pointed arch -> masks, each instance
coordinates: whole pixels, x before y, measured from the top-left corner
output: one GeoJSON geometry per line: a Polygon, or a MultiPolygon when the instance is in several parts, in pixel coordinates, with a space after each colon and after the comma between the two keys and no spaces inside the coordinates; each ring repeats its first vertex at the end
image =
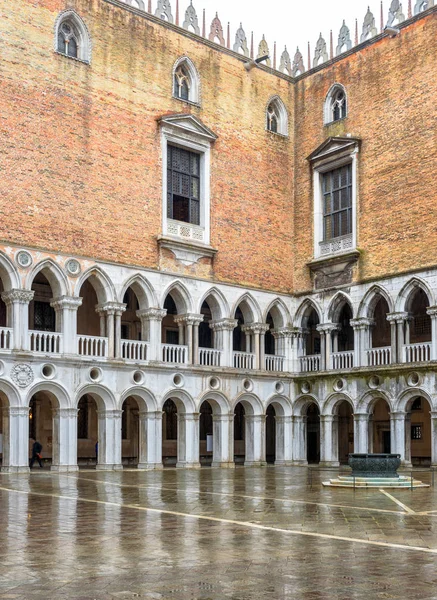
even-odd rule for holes
{"type": "Polygon", "coordinates": [[[328,307],[327,316],[327,322],[336,323],[340,316],[341,311],[346,304],[349,305],[350,311],[351,309],[352,318],[354,317],[354,313],[353,306],[352,302],[348,295],[341,291],[340,291],[335,294],[330,303],[328,307]]]}
{"type": "Polygon", "coordinates": [[[0,278],[3,285],[4,291],[9,291],[12,289],[17,289],[21,288],[20,276],[16,267],[9,257],[0,251],[0,278]]]}
{"type": "Polygon", "coordinates": [[[342,402],[346,402],[351,406],[352,412],[355,410],[354,403],[352,399],[348,394],[344,393],[339,393],[337,392],[332,394],[324,401],[321,412],[321,415],[334,415],[338,413],[339,406],[342,402]]]}
{"type": "Polygon", "coordinates": [[[315,395],[309,394],[305,394],[297,397],[293,404],[293,416],[306,416],[306,412],[311,404],[315,404],[321,414],[321,408],[320,404],[318,400],[315,395]]]}
{"type": "Polygon", "coordinates": [[[290,314],[288,309],[283,300],[279,298],[275,298],[269,305],[265,311],[263,318],[263,322],[266,323],[269,312],[272,317],[275,329],[285,327],[290,324],[291,320],[290,314]]]}
{"type": "Polygon", "coordinates": [[[207,391],[200,396],[198,400],[198,412],[205,401],[209,402],[212,408],[214,414],[218,414],[223,415],[231,413],[231,404],[225,394],[221,392],[215,391],[207,391]]]}
{"type": "Polygon", "coordinates": [[[224,295],[218,288],[215,287],[208,290],[202,297],[198,305],[197,313],[200,314],[201,312],[202,306],[205,301],[207,302],[210,308],[213,320],[217,320],[227,318],[229,314],[229,305],[224,295]]]}
{"type": "Polygon", "coordinates": [[[199,73],[192,60],[188,56],[184,55],[176,60],[172,70],[173,96],[176,98],[189,101],[196,104],[200,104],[201,96],[201,83],[199,73]],[[185,89],[187,97],[182,97],[181,92],[185,89]],[[184,85],[188,86],[185,88],[184,85]]]}
{"type": "Polygon", "coordinates": [[[414,292],[418,289],[421,289],[428,296],[429,306],[435,306],[435,295],[427,283],[422,279],[418,277],[414,277],[405,284],[401,290],[396,300],[396,312],[409,312],[410,307],[410,303],[414,296],[414,292]]]}
{"type": "Polygon", "coordinates": [[[196,406],[194,401],[191,395],[187,392],[183,390],[179,389],[171,389],[165,393],[159,404],[159,410],[163,410],[164,405],[166,401],[170,399],[174,401],[177,407],[178,412],[185,412],[190,414],[196,412],[196,406]]]}
{"type": "Polygon", "coordinates": [[[348,99],[346,89],[341,83],[334,83],[329,90],[326,97],[324,105],[324,124],[328,124],[342,119],[346,117],[348,113],[348,99]]]}
{"type": "Polygon", "coordinates": [[[48,258],[36,264],[26,277],[26,281],[25,288],[30,290],[33,282],[37,274],[41,272],[49,282],[54,298],[71,294],[70,285],[66,274],[56,262],[50,258],[48,258]]]}
{"type": "Polygon", "coordinates": [[[124,401],[129,397],[133,397],[137,401],[138,405],[140,411],[154,412],[158,411],[158,403],[155,397],[151,391],[146,388],[138,386],[134,386],[124,391],[120,398],[120,410],[122,409],[124,401]]]}
{"type": "Polygon", "coordinates": [[[306,322],[314,309],[318,317],[320,323],[322,323],[322,310],[316,302],[312,299],[306,298],[300,305],[296,313],[294,321],[294,325],[297,327],[306,327],[306,322]]]}
{"type": "Polygon", "coordinates": [[[288,127],[288,112],[284,103],[278,95],[273,95],[268,101],[266,107],[266,129],[271,132],[279,134],[287,137],[289,132],[288,127]]]}
{"type": "Polygon", "coordinates": [[[180,281],[178,280],[171,283],[164,292],[162,296],[161,295],[160,307],[163,308],[166,299],[169,294],[171,295],[176,306],[177,312],[179,314],[183,314],[193,312],[193,305],[191,297],[189,292],[185,285],[180,281]]]}
{"type": "Polygon", "coordinates": [[[389,309],[389,313],[394,312],[394,302],[387,290],[380,285],[373,285],[366,293],[363,298],[360,304],[358,311],[358,317],[373,318],[373,314],[376,306],[382,297],[387,303],[389,309]]]}
{"type": "Polygon", "coordinates": [[[233,400],[232,405],[232,411],[234,411],[238,403],[242,404],[245,410],[247,415],[263,415],[264,413],[263,406],[261,400],[255,394],[246,392],[242,392],[233,400]]]}
{"type": "Polygon", "coordinates": [[[108,275],[98,266],[93,266],[83,273],[76,283],[74,296],[79,296],[81,288],[85,281],[89,280],[96,293],[99,305],[108,302],[112,302],[116,301],[116,294],[114,285],[108,275]]]}
{"type": "Polygon", "coordinates": [[[231,314],[231,318],[234,318],[235,313],[238,307],[241,309],[243,316],[245,324],[260,322],[261,316],[261,311],[259,305],[250,293],[245,293],[240,297],[234,305],[231,314]]]}
{"type": "Polygon", "coordinates": [[[289,398],[283,395],[275,394],[268,399],[266,405],[266,412],[270,405],[274,405],[273,406],[276,412],[280,416],[292,416],[292,404],[289,398]]]}
{"type": "Polygon", "coordinates": [[[121,304],[128,288],[132,288],[138,300],[139,306],[141,310],[157,306],[158,304],[157,298],[154,289],[148,280],[141,274],[135,274],[128,279],[123,285],[119,297],[119,301],[121,304]]]}
{"type": "Polygon", "coordinates": [[[83,20],[77,12],[71,9],[63,10],[57,17],[54,26],[54,47],[55,51],[71,58],[75,58],[83,61],[89,63],[91,62],[91,55],[92,47],[91,38],[87,27],[83,20]]]}
{"type": "Polygon", "coordinates": [[[117,410],[117,401],[112,391],[104,386],[99,384],[86,384],[77,391],[74,404],[76,408],[82,396],[89,395],[95,400],[98,410],[117,410]]]}
{"type": "Polygon", "coordinates": [[[355,413],[363,413],[372,414],[375,405],[380,399],[385,400],[389,408],[389,412],[393,410],[394,402],[393,400],[387,393],[380,390],[370,390],[363,394],[360,398],[357,403],[355,413]]]}
{"type": "Polygon", "coordinates": [[[39,392],[45,392],[49,397],[49,399],[54,401],[53,408],[71,408],[70,395],[64,387],[57,383],[52,381],[41,381],[35,385],[27,392],[26,403],[28,405],[35,394],[39,392]]]}

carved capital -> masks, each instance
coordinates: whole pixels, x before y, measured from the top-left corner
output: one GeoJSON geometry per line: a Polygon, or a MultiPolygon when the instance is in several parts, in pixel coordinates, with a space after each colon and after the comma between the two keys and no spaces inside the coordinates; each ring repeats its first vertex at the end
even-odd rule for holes
{"type": "Polygon", "coordinates": [[[350,320],[350,324],[353,328],[354,329],[360,330],[364,330],[369,328],[375,326],[376,322],[372,319],[366,318],[355,318],[357,319],[352,319],[350,320]]]}
{"type": "Polygon", "coordinates": [[[18,289],[11,289],[13,290],[6,291],[1,294],[2,299],[6,305],[10,305],[14,303],[25,304],[29,304],[32,300],[34,296],[34,291],[30,290],[18,289]]]}
{"type": "Polygon", "coordinates": [[[338,331],[339,329],[339,325],[335,323],[323,323],[325,324],[320,324],[316,326],[317,331],[322,334],[331,333],[334,331],[338,331]]]}
{"type": "Polygon", "coordinates": [[[53,416],[63,418],[71,419],[76,418],[78,413],[78,409],[74,408],[55,408],[53,411],[53,416]]]}
{"type": "Polygon", "coordinates": [[[121,419],[123,411],[121,410],[102,410],[97,412],[99,418],[104,418],[110,420],[121,419]]]}
{"type": "Polygon", "coordinates": [[[82,305],[82,298],[78,297],[62,296],[55,298],[50,302],[50,306],[56,310],[61,310],[65,308],[67,309],[76,310],[82,305]]]}
{"type": "Polygon", "coordinates": [[[301,328],[282,327],[284,328],[282,328],[271,330],[271,333],[275,339],[289,339],[298,336],[301,332],[301,328]]]}
{"type": "Polygon", "coordinates": [[[426,311],[429,316],[434,317],[437,315],[437,306],[431,306],[433,307],[428,307],[426,311]]]}
{"type": "Polygon", "coordinates": [[[136,315],[142,320],[153,321],[161,321],[165,317],[167,313],[167,309],[153,308],[149,308],[147,309],[143,309],[136,311],[136,315]]]}
{"type": "Polygon", "coordinates": [[[398,323],[407,321],[411,318],[408,312],[393,312],[395,313],[390,313],[386,315],[386,319],[390,322],[394,322],[398,323]]]}
{"type": "Polygon", "coordinates": [[[227,318],[215,321],[210,321],[209,323],[209,327],[214,331],[232,331],[238,324],[238,320],[234,319],[225,319],[227,318]]]}
{"type": "Polygon", "coordinates": [[[120,315],[126,311],[127,305],[123,303],[111,302],[107,302],[96,306],[96,312],[100,314],[104,313],[107,315],[120,315]]]}
{"type": "Polygon", "coordinates": [[[178,323],[182,323],[186,325],[194,325],[199,324],[204,321],[204,316],[202,315],[190,313],[185,313],[187,314],[176,315],[174,318],[174,322],[180,324],[178,323]]]}
{"type": "Polygon", "coordinates": [[[251,323],[241,327],[242,331],[245,332],[255,334],[261,334],[265,333],[270,329],[270,325],[269,325],[265,323],[251,323]]]}

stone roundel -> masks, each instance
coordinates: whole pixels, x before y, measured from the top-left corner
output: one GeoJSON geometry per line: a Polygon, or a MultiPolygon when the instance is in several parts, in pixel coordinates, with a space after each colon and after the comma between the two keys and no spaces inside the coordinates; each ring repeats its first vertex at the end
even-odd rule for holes
{"type": "Polygon", "coordinates": [[[20,387],[27,387],[32,383],[34,378],[34,374],[32,369],[30,365],[21,363],[14,366],[11,370],[11,378],[13,382],[20,387]]]}
{"type": "Polygon", "coordinates": [[[69,259],[66,263],[66,269],[69,275],[73,277],[78,277],[81,272],[81,266],[79,262],[75,259],[69,259]]]}
{"type": "Polygon", "coordinates": [[[19,266],[23,268],[27,268],[31,266],[33,261],[32,257],[30,253],[24,250],[20,250],[16,255],[16,261],[19,266]]]}

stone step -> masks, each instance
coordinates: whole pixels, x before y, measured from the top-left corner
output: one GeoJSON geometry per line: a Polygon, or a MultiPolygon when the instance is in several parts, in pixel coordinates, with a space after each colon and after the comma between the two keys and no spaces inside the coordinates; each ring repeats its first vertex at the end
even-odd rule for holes
{"type": "Polygon", "coordinates": [[[322,483],[323,486],[328,487],[355,488],[384,488],[405,489],[430,487],[429,485],[414,479],[411,483],[411,478],[402,476],[398,478],[355,478],[355,483],[353,477],[341,476],[336,479],[332,479],[322,483]]]}

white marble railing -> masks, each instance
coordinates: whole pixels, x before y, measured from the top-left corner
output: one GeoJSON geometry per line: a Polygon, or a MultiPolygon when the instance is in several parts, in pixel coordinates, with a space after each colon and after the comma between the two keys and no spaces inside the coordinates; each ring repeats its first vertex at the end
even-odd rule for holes
{"type": "Polygon", "coordinates": [[[353,351],[346,351],[342,352],[336,352],[332,354],[332,370],[340,370],[349,369],[353,367],[353,355],[354,355],[353,351]]]}
{"type": "Polygon", "coordinates": [[[122,358],[126,360],[143,361],[147,361],[147,342],[142,341],[128,340],[121,340],[121,354],[122,358]]]}
{"type": "Polygon", "coordinates": [[[49,354],[58,354],[62,352],[62,334],[55,332],[44,332],[31,330],[29,333],[29,347],[32,352],[37,352],[49,354]]]}
{"type": "Polygon", "coordinates": [[[417,344],[412,344],[404,346],[405,352],[405,362],[407,363],[422,362],[429,361],[431,356],[431,343],[421,343],[417,344]]]}
{"type": "Polygon", "coordinates": [[[12,342],[13,328],[1,327],[0,330],[0,349],[9,350],[10,350],[12,346],[12,342]]]}
{"type": "Polygon", "coordinates": [[[316,372],[320,370],[320,359],[321,357],[319,353],[318,355],[309,355],[300,357],[300,372],[316,372]]]}
{"type": "Polygon", "coordinates": [[[378,348],[374,348],[367,350],[367,366],[376,366],[389,365],[391,362],[391,347],[382,347],[378,348]]]}
{"type": "Polygon", "coordinates": [[[167,363],[186,364],[188,360],[188,346],[182,345],[162,344],[162,360],[167,363]]]}
{"type": "Polygon", "coordinates": [[[108,338],[106,337],[89,336],[79,335],[78,338],[78,354],[84,356],[96,357],[103,358],[108,356],[108,338]]]}
{"type": "Polygon", "coordinates": [[[191,239],[200,242],[204,242],[205,233],[204,228],[196,225],[184,222],[180,222],[172,219],[167,219],[167,232],[168,234],[187,239],[191,239]]]}
{"type": "Polygon", "coordinates": [[[243,369],[255,369],[255,354],[248,353],[244,352],[233,352],[233,364],[234,368],[243,369]]]}
{"type": "Polygon", "coordinates": [[[221,362],[221,351],[219,350],[207,348],[199,348],[199,364],[205,366],[212,366],[219,367],[221,362]]]}
{"type": "Polygon", "coordinates": [[[273,355],[266,355],[265,358],[265,369],[268,371],[277,371],[282,372],[284,369],[284,365],[285,357],[281,356],[273,355]]]}

